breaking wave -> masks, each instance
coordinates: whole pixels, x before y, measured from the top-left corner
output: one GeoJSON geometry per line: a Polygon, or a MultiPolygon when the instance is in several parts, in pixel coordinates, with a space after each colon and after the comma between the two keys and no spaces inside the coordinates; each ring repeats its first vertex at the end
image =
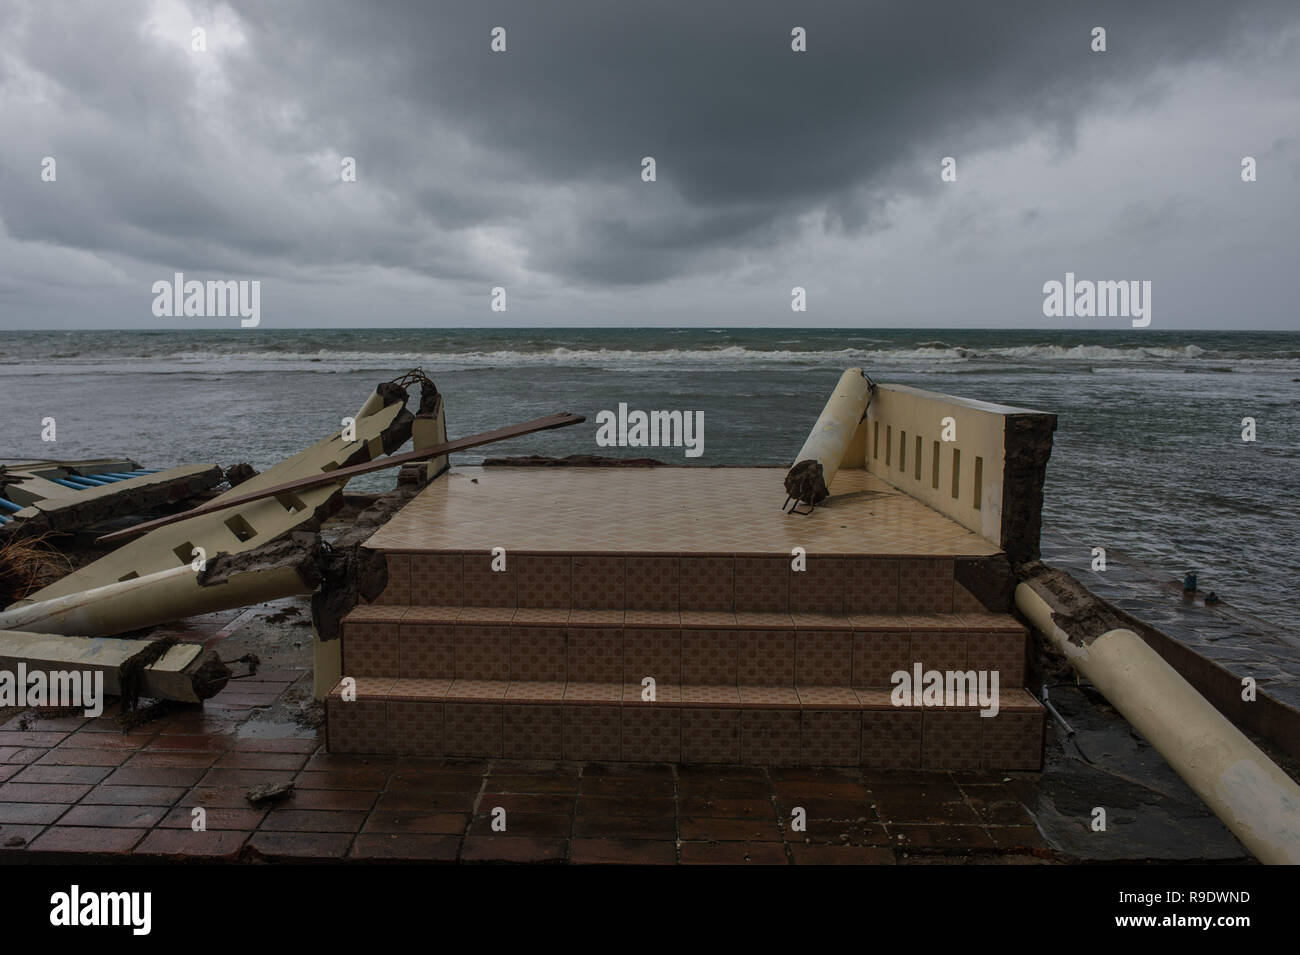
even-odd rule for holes
{"type": "MultiPolygon", "coordinates": [[[[975,363],[1104,362],[1191,362],[1211,353],[1193,343],[1180,347],[1073,345],[1040,344],[1003,347],[971,347],[924,341],[912,347],[819,349],[777,348],[764,349],[737,345],[715,348],[678,348],[662,349],[549,347],[530,349],[408,351],[371,350],[340,347],[311,351],[275,350],[180,350],[169,353],[164,349],[114,355],[103,351],[52,354],[36,362],[72,366],[95,366],[97,370],[118,366],[125,372],[147,364],[151,373],[184,372],[228,373],[262,371],[349,372],[421,365],[427,369],[540,366],[586,366],[613,369],[662,365],[679,366],[731,367],[777,365],[921,365],[975,363]]],[[[1215,353],[1216,361],[1232,360],[1234,356],[1215,353]]],[[[0,358],[0,365],[17,363],[10,359],[0,358]]]]}

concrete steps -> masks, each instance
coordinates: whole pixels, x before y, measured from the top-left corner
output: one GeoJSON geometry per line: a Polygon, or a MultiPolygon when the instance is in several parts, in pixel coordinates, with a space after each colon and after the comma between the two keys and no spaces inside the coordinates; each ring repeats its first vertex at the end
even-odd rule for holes
{"type": "Polygon", "coordinates": [[[389,587],[376,603],[356,607],[343,622],[343,677],[327,702],[330,750],[341,753],[773,765],[860,765],[881,768],[1040,769],[1045,711],[1024,688],[1028,634],[1012,616],[988,612],[953,580],[954,558],[846,556],[809,558],[809,572],[792,572],[789,556],[512,555],[509,572],[494,572],[483,554],[388,553],[389,587]],[[981,717],[976,700],[949,706],[893,705],[891,676],[920,664],[924,671],[998,672],[998,715],[981,717]]]}

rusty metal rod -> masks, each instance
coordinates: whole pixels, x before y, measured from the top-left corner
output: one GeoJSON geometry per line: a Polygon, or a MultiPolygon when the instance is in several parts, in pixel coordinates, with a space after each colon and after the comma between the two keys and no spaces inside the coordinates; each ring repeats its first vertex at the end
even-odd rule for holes
{"type": "Polygon", "coordinates": [[[149,521],[104,535],[96,539],[97,544],[113,543],[177,522],[286,493],[318,487],[364,474],[370,473],[540,431],[570,426],[585,421],[585,416],[568,413],[559,413],[491,431],[484,432],[419,450],[398,454],[284,483],[227,499],[213,501],[187,511],[149,521]]]}

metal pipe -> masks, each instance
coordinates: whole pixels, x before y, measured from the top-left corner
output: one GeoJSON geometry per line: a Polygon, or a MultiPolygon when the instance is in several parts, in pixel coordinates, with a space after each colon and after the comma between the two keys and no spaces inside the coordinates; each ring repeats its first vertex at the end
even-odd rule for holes
{"type": "Polygon", "coordinates": [[[15,512],[22,510],[22,506],[15,503],[5,498],[0,497],[0,507],[10,511],[15,512]]]}
{"type": "Polygon", "coordinates": [[[1300,864],[1300,787],[1136,634],[1128,629],[1112,629],[1090,640],[1075,640],[1055,623],[1052,606],[1027,583],[1019,584],[1015,592],[1016,606],[1057,650],[1061,652],[1167,761],[1257,859],[1266,864],[1300,864]]]}

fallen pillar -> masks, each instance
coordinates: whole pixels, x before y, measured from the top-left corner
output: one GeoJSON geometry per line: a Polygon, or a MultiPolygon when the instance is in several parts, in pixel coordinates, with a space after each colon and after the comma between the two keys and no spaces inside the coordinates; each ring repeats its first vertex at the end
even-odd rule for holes
{"type": "MultiPolygon", "coordinates": [[[[6,630],[0,632],[0,671],[18,673],[20,664],[29,672],[103,671],[104,693],[117,696],[124,694],[124,682],[131,681],[131,661],[154,645],[154,641],[70,636],[6,630]]],[[[231,673],[214,652],[196,644],[176,643],[167,648],[160,658],[138,670],[135,691],[139,696],[194,703],[210,698],[224,688],[231,673]]]]}
{"type": "Polygon", "coordinates": [[[16,604],[0,613],[0,629],[19,629],[32,632],[92,636],[105,636],[132,631],[199,614],[227,610],[291,596],[310,594],[319,583],[317,539],[309,533],[304,541],[293,537],[273,542],[253,552],[217,556],[198,572],[188,565],[41,601],[16,604]]]}
{"type": "Polygon", "coordinates": [[[788,472],[784,482],[789,501],[814,506],[829,496],[829,488],[864,416],[871,397],[873,385],[861,368],[852,368],[843,373],[833,393],[795,459],[795,463],[788,472]]]}
{"type": "Polygon", "coordinates": [[[1107,628],[1108,619],[1071,599],[1070,586],[1084,589],[1061,573],[1054,572],[1054,587],[1032,579],[1016,586],[1016,605],[1053,646],[1125,717],[1260,862],[1268,864],[1300,864],[1300,787],[1133,631],[1123,628],[1107,628]]]}

